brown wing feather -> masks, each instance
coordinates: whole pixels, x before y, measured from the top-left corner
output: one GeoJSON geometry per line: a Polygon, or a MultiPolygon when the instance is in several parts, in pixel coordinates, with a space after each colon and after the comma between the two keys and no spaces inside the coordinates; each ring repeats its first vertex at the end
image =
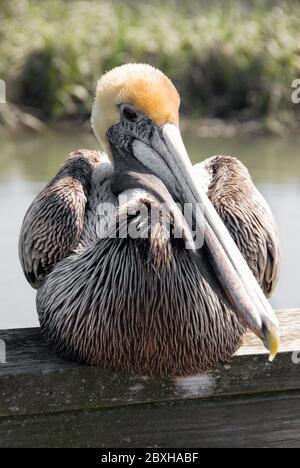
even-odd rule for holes
{"type": "Polygon", "coordinates": [[[72,153],[53,180],[45,187],[32,203],[25,217],[21,230],[19,242],[19,255],[24,273],[28,281],[34,288],[38,288],[43,281],[57,263],[77,247],[84,224],[85,210],[92,172],[99,159],[99,153],[87,150],[81,150],[72,153]]]}
{"type": "Polygon", "coordinates": [[[255,187],[248,171],[242,163],[234,158],[226,156],[214,156],[195,168],[196,173],[202,177],[202,183],[206,187],[208,196],[233,238],[267,297],[271,295],[277,283],[279,270],[279,261],[280,255],[278,231],[271,210],[262,196],[255,187]]]}

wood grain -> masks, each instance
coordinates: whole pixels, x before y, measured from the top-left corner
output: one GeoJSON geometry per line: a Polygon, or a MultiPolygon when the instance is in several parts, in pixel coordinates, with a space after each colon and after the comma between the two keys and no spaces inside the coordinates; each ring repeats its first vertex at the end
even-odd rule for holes
{"type": "Polygon", "coordinates": [[[300,446],[300,365],[294,362],[300,347],[300,310],[278,311],[281,328],[282,342],[280,353],[274,363],[268,364],[266,353],[259,340],[249,334],[238,354],[227,364],[215,371],[184,378],[162,379],[123,375],[62,360],[49,351],[42,338],[39,329],[25,329],[0,331],[0,338],[6,342],[6,364],[0,364],[0,447],[13,446],[95,446],[127,447],[150,446],[194,447],[210,446],[300,446]]]}
{"type": "Polygon", "coordinates": [[[224,399],[160,403],[113,408],[91,411],[46,414],[38,416],[34,415],[21,418],[8,418],[0,419],[0,447],[62,447],[131,448],[146,447],[165,448],[254,447],[290,447],[300,448],[300,393],[291,394],[264,396],[225,398],[224,399]]]}
{"type": "MultiPolygon", "coordinates": [[[[280,327],[280,332],[281,342],[280,351],[285,352],[300,351],[300,309],[290,309],[288,310],[278,310],[276,313],[279,321],[280,327]]],[[[243,346],[240,349],[238,354],[243,355],[262,354],[266,354],[267,352],[262,343],[257,336],[252,333],[248,333],[245,337],[243,346]]]]}

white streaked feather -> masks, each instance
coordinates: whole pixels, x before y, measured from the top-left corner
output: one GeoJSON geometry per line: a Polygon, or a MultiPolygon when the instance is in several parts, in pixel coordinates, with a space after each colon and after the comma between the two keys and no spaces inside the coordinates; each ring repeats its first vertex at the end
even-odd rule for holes
{"type": "Polygon", "coordinates": [[[115,215],[115,208],[117,205],[117,199],[111,190],[110,186],[112,177],[114,172],[113,167],[106,154],[102,153],[101,156],[101,162],[95,169],[93,173],[89,198],[86,210],[84,230],[82,234],[80,243],[77,250],[81,250],[83,248],[94,243],[96,239],[105,237],[107,229],[115,215]]]}
{"type": "Polygon", "coordinates": [[[208,160],[206,160],[193,166],[193,171],[196,176],[200,186],[205,193],[207,194],[210,183],[211,185],[212,177],[212,172],[209,165],[208,164],[208,160]]]}

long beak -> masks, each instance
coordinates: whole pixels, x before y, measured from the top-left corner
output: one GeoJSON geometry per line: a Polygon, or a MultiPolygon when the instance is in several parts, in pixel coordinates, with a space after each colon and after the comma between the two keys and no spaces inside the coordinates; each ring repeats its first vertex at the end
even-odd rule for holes
{"type": "Polygon", "coordinates": [[[232,308],[246,325],[263,341],[266,347],[270,352],[270,360],[274,360],[279,348],[279,325],[275,314],[227,229],[208,198],[195,179],[193,173],[193,168],[187,153],[178,127],[172,124],[167,124],[162,127],[161,137],[151,141],[151,148],[146,146],[143,142],[137,140],[134,146],[135,157],[140,159],[161,178],[172,194],[179,201],[189,203],[193,208],[193,221],[197,232],[203,232],[205,246],[208,250],[212,267],[232,308]]]}

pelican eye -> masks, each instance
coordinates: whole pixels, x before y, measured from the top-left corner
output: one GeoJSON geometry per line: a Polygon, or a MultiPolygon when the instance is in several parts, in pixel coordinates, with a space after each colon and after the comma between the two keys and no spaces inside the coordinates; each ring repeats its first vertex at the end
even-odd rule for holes
{"type": "Polygon", "coordinates": [[[138,112],[132,107],[128,105],[123,105],[121,108],[121,113],[122,117],[128,121],[132,122],[136,122],[138,119],[138,112]]]}

